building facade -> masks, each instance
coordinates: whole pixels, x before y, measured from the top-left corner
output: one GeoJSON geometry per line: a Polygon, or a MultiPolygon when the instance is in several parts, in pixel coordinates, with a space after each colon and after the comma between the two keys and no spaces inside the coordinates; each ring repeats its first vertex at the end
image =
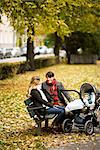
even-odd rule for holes
{"type": "Polygon", "coordinates": [[[16,45],[16,33],[13,28],[14,27],[11,27],[9,22],[6,16],[1,16],[2,23],[0,23],[0,48],[9,48],[17,46],[16,45]]]}

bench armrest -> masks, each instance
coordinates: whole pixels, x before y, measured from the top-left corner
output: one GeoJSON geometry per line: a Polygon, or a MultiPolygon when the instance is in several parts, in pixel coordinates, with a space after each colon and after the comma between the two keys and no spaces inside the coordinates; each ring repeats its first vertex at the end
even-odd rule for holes
{"type": "Polygon", "coordinates": [[[41,109],[45,110],[47,108],[45,107],[41,107],[43,106],[37,107],[32,106],[34,107],[30,106],[28,106],[29,110],[34,110],[32,111],[37,110],[43,110],[41,109]]]}
{"type": "Polygon", "coordinates": [[[31,98],[27,98],[29,99],[24,100],[25,105],[28,106],[32,105],[33,103],[32,99],[31,98]]]}

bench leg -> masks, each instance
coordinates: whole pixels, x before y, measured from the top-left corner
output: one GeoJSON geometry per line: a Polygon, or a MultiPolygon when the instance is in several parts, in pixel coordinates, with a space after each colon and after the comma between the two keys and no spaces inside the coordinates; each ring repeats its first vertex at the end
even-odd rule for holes
{"type": "Polygon", "coordinates": [[[46,119],[45,122],[45,128],[48,128],[48,119],[46,119]]]}
{"type": "Polygon", "coordinates": [[[41,135],[41,121],[37,120],[35,120],[35,121],[37,125],[36,129],[35,130],[35,135],[41,135]]]}

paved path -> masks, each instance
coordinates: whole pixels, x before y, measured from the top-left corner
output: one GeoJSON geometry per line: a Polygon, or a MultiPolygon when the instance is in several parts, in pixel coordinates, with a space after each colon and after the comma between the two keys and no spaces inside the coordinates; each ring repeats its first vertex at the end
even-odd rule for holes
{"type": "Polygon", "coordinates": [[[70,143],[63,147],[55,148],[51,148],[48,150],[100,150],[100,137],[98,137],[94,140],[96,141],[91,141],[84,143],[70,143]]]}
{"type": "Polygon", "coordinates": [[[98,136],[94,136],[93,141],[91,137],[90,136],[90,140],[86,142],[84,140],[84,143],[80,142],[81,143],[73,143],[75,142],[71,143],[67,143],[66,145],[58,147],[59,148],[50,148],[47,150],[100,150],[100,135],[99,137],[100,133],[100,128],[95,128],[95,133],[99,135],[98,136]]]}

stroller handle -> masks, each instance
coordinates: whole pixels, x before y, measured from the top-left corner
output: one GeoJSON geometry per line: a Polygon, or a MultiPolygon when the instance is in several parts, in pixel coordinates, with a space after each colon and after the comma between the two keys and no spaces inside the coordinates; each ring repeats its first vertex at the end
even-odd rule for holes
{"type": "Polygon", "coordinates": [[[76,90],[61,90],[61,91],[65,92],[63,91],[68,92],[76,92],[79,96],[83,103],[85,104],[82,97],[80,92],[76,90]]]}

